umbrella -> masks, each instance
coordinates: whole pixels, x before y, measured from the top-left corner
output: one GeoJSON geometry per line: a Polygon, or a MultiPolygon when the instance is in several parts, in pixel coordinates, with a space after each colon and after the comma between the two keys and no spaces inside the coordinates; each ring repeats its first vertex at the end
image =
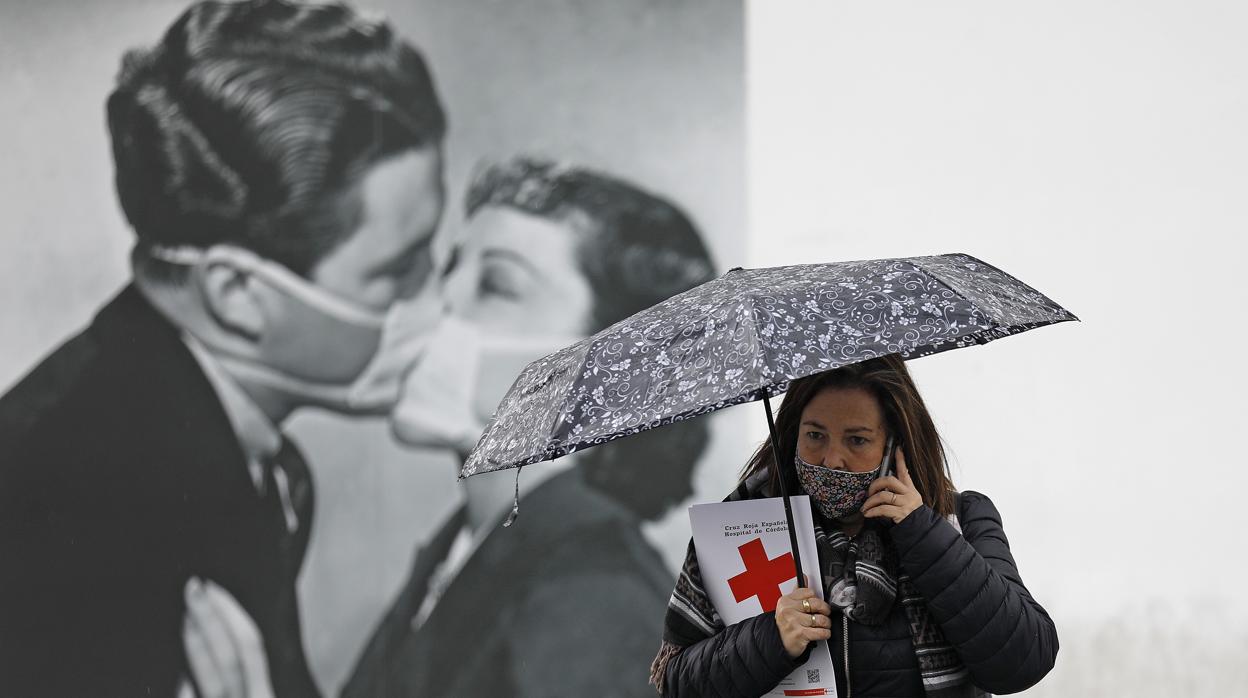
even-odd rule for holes
{"type": "MultiPolygon", "coordinates": [[[[777,443],[769,398],[785,391],[792,380],[888,354],[898,354],[908,359],[985,342],[1077,317],[1008,273],[966,254],[941,255],[736,270],[663,301],[570,346],[527,365],[508,392],[460,472],[462,477],[549,460],[635,433],[757,399],[764,399],[773,444],[777,443]]],[[[790,514],[790,536],[796,540],[790,514]]]]}

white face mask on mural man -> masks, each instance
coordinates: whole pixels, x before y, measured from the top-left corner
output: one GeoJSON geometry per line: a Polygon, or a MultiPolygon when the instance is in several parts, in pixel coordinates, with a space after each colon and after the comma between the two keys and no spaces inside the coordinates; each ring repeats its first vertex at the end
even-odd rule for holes
{"type": "Polygon", "coordinates": [[[293,402],[321,407],[345,414],[366,414],[385,411],[398,402],[403,377],[425,355],[425,349],[443,321],[445,309],[436,275],[430,274],[424,284],[411,296],[397,299],[383,311],[371,309],[330,292],[282,266],[237,248],[215,247],[203,252],[196,250],[157,250],[152,253],[166,260],[210,264],[228,257],[237,268],[246,269],[254,278],[282,292],[319,317],[308,323],[320,326],[315,343],[335,347],[321,355],[328,360],[321,366],[293,368],[230,352],[229,346],[219,346],[203,339],[228,373],[246,384],[261,385],[290,397],[293,402]],[[372,355],[352,380],[335,380],[351,372],[334,364],[344,357],[347,365],[358,363],[359,356],[368,354],[372,355]]]}
{"type": "Polygon", "coordinates": [[[204,346],[276,423],[298,407],[315,406],[346,414],[388,414],[399,399],[404,378],[420,362],[447,314],[442,291],[443,264],[436,253],[435,236],[443,205],[441,153],[436,147],[409,150],[379,163],[363,179],[359,188],[364,210],[359,228],[303,275],[240,246],[220,244],[205,248],[153,248],[147,254],[162,261],[188,267],[191,291],[171,301],[157,287],[156,302],[180,318],[183,331],[204,346]],[[192,303],[198,312],[185,312],[192,303]]]}

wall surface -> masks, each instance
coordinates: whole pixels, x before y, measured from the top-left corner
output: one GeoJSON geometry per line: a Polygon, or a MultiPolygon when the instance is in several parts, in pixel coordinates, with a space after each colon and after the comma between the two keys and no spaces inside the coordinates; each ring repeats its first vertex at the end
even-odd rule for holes
{"type": "Polygon", "coordinates": [[[1055,672],[1027,695],[1246,695],[1241,664],[1248,642],[1248,609],[1238,581],[1244,574],[1241,495],[1248,486],[1239,440],[1247,379],[1238,353],[1248,335],[1236,318],[1245,300],[1241,277],[1248,182],[1248,57],[1248,7],[1231,2],[943,2],[837,3],[766,0],[748,4],[750,245],[752,265],[968,252],[1030,282],[1083,319],[978,347],[917,360],[912,367],[954,457],[955,485],[989,494],[999,507],[1024,581],[1055,618],[1062,647],[1055,672]]]}

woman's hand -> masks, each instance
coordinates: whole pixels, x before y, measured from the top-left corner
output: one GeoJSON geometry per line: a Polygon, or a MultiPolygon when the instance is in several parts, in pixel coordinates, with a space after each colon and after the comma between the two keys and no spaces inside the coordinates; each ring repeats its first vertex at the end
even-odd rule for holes
{"type": "Polygon", "coordinates": [[[229,592],[209,580],[193,579],[186,584],[185,593],[187,609],[183,627],[185,649],[194,683],[185,678],[177,694],[180,698],[197,695],[201,698],[272,698],[273,694],[263,642],[255,623],[229,592]]]}
{"type": "Polygon", "coordinates": [[[915,487],[907,469],[903,450],[899,448],[895,452],[897,477],[891,476],[876,479],[871,485],[868,491],[869,495],[862,508],[864,517],[869,518],[887,517],[895,523],[899,523],[915,510],[924,504],[921,496],[915,487]]]}
{"type": "Polygon", "coordinates": [[[779,599],[775,612],[775,620],[787,653],[795,658],[802,654],[810,642],[830,639],[831,633],[830,606],[816,597],[812,589],[800,587],[779,599]]]}

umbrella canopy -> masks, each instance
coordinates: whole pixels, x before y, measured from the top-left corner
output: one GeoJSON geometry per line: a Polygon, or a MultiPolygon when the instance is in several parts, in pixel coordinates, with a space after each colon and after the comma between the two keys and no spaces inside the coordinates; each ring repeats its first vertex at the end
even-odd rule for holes
{"type": "Polygon", "coordinates": [[[1039,292],[1006,273],[967,254],[945,255],[736,270],[646,309],[594,335],[528,365],[513,384],[461,471],[461,477],[539,462],[642,431],[785,391],[792,380],[892,353],[911,358],[990,341],[1042,326],[1078,318],[1039,292]]]}

